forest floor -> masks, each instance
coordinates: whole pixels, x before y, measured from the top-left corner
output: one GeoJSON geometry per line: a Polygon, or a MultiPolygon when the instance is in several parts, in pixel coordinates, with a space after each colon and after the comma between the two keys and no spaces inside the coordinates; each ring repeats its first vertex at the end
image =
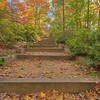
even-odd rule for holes
{"type": "Polygon", "coordinates": [[[51,90],[53,91],[47,90],[49,91],[43,91],[35,93],[27,94],[22,95],[14,93],[1,93],[0,96],[1,100],[100,100],[99,97],[100,99],[100,97],[96,92],[92,91],[88,92],[88,90],[86,93],[72,94],[60,92],[56,90],[51,90]]]}
{"type": "MultiPolygon", "coordinates": [[[[79,64],[77,64],[75,60],[70,60],[66,59],[66,60],[61,58],[57,59],[43,59],[39,57],[34,57],[36,58],[26,59],[19,59],[15,58],[15,59],[9,62],[9,61],[5,64],[2,66],[0,66],[0,78],[34,78],[32,79],[37,78],[42,79],[40,78],[46,79],[44,78],[55,79],[80,79],[84,81],[94,80],[100,80],[100,72],[95,71],[95,69],[91,68],[90,69],[84,64],[85,65],[79,64]]],[[[97,91],[88,91],[77,94],[64,93],[60,91],[56,90],[49,90],[47,91],[41,91],[36,93],[26,94],[22,95],[14,93],[0,93],[0,100],[8,100],[44,100],[44,99],[49,100],[99,100],[100,96],[99,96],[97,91]]],[[[43,55],[49,56],[49,55],[53,56],[56,55],[60,56],[65,55],[64,51],[58,52],[50,52],[34,51],[36,52],[24,51],[26,52],[21,52],[21,54],[30,55],[38,55],[45,56],[43,55]]],[[[12,49],[0,48],[0,56],[16,55],[17,54],[16,52],[20,47],[24,47],[21,45],[22,43],[21,44],[16,46],[16,48],[12,49]]],[[[82,57],[78,57],[79,60],[84,63],[87,59],[84,60],[82,57]]]]}
{"type": "MultiPolygon", "coordinates": [[[[3,66],[0,66],[0,78],[83,78],[90,79],[88,78],[93,79],[93,78],[96,79],[100,79],[100,72],[96,72],[93,68],[89,69],[88,68],[88,67],[84,65],[76,64],[75,61],[59,59],[51,60],[53,59],[43,59],[36,57],[38,58],[19,60],[20,59],[15,59],[15,60],[3,66]]],[[[0,48],[0,56],[3,55],[3,56],[6,55],[11,55],[16,54],[16,49],[17,49],[21,47],[27,43],[18,43],[20,44],[16,45],[16,48],[12,49],[4,49],[0,48]]],[[[61,52],[37,52],[38,55],[59,55],[59,56],[65,53],[61,52]]],[[[25,54],[32,55],[36,55],[35,52],[25,52],[25,54]]],[[[45,39],[44,43],[46,41],[45,39]]]]}
{"type": "Polygon", "coordinates": [[[31,59],[19,60],[18,59],[5,66],[0,66],[0,77],[3,78],[8,78],[6,77],[15,78],[85,78],[87,79],[92,78],[96,78],[96,79],[100,78],[99,76],[92,76],[92,73],[96,72],[92,69],[93,70],[88,70],[86,66],[79,65],[75,64],[75,62],[68,60],[61,60],[63,59],[55,60],[48,60],[37,58],[33,58],[35,59],[31,59]]]}

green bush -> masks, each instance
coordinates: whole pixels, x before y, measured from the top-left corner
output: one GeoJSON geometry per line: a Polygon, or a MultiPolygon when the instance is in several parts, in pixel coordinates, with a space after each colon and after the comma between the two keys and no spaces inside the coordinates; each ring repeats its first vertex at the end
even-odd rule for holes
{"type": "Polygon", "coordinates": [[[22,36],[25,42],[26,41],[34,41],[39,39],[40,35],[40,31],[38,27],[32,26],[31,24],[29,25],[22,26],[22,36]]]}
{"type": "Polygon", "coordinates": [[[98,65],[100,61],[100,32],[98,31],[93,32],[86,30],[80,30],[82,31],[78,31],[77,33],[73,33],[75,34],[71,37],[67,37],[66,43],[74,55],[79,55],[77,54],[85,55],[89,56],[92,60],[93,61],[92,64],[94,65],[98,65]]]}
{"type": "Polygon", "coordinates": [[[1,42],[8,47],[13,47],[14,44],[18,41],[28,41],[26,42],[38,40],[40,37],[40,30],[36,27],[34,27],[30,25],[20,25],[20,26],[15,23],[4,19],[0,19],[0,42],[1,42]]]}
{"type": "Polygon", "coordinates": [[[72,33],[68,34],[70,33],[67,31],[63,32],[54,33],[54,38],[55,36],[56,40],[57,43],[66,42],[68,36],[70,38],[72,35],[72,33]]]}
{"type": "Polygon", "coordinates": [[[0,66],[3,66],[7,60],[3,58],[0,58],[0,66]]]}
{"type": "Polygon", "coordinates": [[[11,46],[12,45],[16,42],[15,39],[15,33],[12,31],[13,29],[14,28],[9,25],[13,24],[11,22],[7,20],[1,19],[0,22],[0,28],[1,26],[0,33],[0,42],[1,42],[7,46],[11,46]]]}
{"type": "Polygon", "coordinates": [[[41,33],[39,32],[41,31],[38,27],[34,26],[31,24],[23,25],[19,25],[15,22],[13,21],[11,15],[10,17],[10,13],[9,13],[5,10],[0,9],[0,43],[1,43],[6,46],[9,47],[13,47],[14,44],[18,41],[32,41],[39,40],[40,38],[41,33]],[[5,16],[6,14],[6,18],[5,16]]]}

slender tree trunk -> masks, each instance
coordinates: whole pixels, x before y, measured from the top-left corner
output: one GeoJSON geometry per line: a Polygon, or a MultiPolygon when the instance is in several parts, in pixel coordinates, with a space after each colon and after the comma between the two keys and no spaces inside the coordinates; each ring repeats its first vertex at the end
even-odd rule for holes
{"type": "Polygon", "coordinates": [[[40,9],[39,11],[39,30],[40,28],[40,9]]]}
{"type": "Polygon", "coordinates": [[[78,30],[78,20],[76,23],[76,30],[78,30]]]}
{"type": "Polygon", "coordinates": [[[37,24],[37,7],[35,10],[35,17],[36,15],[35,20],[35,27],[37,24]]]}
{"type": "Polygon", "coordinates": [[[88,0],[88,6],[87,17],[87,28],[90,28],[89,21],[90,9],[90,0],[88,0]]]}
{"type": "Polygon", "coordinates": [[[11,8],[11,16],[14,22],[13,10],[12,7],[12,2],[13,4],[12,0],[11,0],[10,4],[11,8]]]}
{"type": "Polygon", "coordinates": [[[99,16],[98,23],[98,27],[100,27],[100,8],[99,10],[99,16]]]}
{"type": "Polygon", "coordinates": [[[82,24],[80,20],[80,28],[82,28],[82,24]]]}
{"type": "Polygon", "coordinates": [[[63,0],[63,33],[65,30],[65,17],[64,8],[65,0],[63,0]]]}
{"type": "MultiPolygon", "coordinates": [[[[79,27],[78,23],[78,20],[76,20],[76,30],[78,30],[78,25],[79,27]]],[[[76,13],[78,16],[78,9],[76,9],[76,13]]],[[[76,6],[77,8],[77,3],[76,6]]]]}
{"type": "MultiPolygon", "coordinates": [[[[38,20],[39,28],[40,30],[40,9],[38,9],[38,13],[39,17],[38,20]]],[[[39,6],[41,6],[41,3],[39,3],[39,6]]]]}
{"type": "MultiPolygon", "coordinates": [[[[79,20],[80,28],[82,28],[82,26],[81,19],[79,20]]],[[[81,17],[81,12],[82,12],[80,9],[80,15],[81,17]]]]}

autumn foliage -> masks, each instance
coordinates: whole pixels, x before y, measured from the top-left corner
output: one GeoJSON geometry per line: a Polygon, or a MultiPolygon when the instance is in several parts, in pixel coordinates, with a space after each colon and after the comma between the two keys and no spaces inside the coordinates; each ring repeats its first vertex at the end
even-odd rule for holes
{"type": "Polygon", "coordinates": [[[40,5],[44,6],[42,5],[46,6],[47,8],[46,4],[47,5],[49,4],[45,1],[47,0],[30,0],[26,1],[24,0],[21,2],[18,0],[11,0],[11,2],[7,2],[6,0],[6,3],[7,7],[12,14],[14,21],[15,21],[20,24],[26,24],[30,22],[31,21],[30,17],[30,13],[32,16],[33,13],[38,14],[36,10],[37,9],[40,7],[42,6],[40,5]]]}

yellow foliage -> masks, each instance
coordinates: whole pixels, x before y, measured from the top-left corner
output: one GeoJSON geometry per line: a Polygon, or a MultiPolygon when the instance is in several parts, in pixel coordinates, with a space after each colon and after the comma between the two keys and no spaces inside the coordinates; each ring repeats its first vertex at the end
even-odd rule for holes
{"type": "Polygon", "coordinates": [[[5,6],[4,5],[1,1],[0,4],[0,8],[3,9],[4,9],[5,6]]]}
{"type": "Polygon", "coordinates": [[[57,97],[56,100],[63,100],[63,95],[61,95],[57,97]]]}
{"type": "Polygon", "coordinates": [[[44,98],[46,95],[45,93],[41,92],[40,93],[40,97],[44,98]]]}
{"type": "Polygon", "coordinates": [[[16,100],[16,95],[15,97],[14,95],[12,100],[16,100]]]}
{"type": "Polygon", "coordinates": [[[25,100],[34,100],[34,98],[32,97],[27,96],[26,95],[25,100]]]}

